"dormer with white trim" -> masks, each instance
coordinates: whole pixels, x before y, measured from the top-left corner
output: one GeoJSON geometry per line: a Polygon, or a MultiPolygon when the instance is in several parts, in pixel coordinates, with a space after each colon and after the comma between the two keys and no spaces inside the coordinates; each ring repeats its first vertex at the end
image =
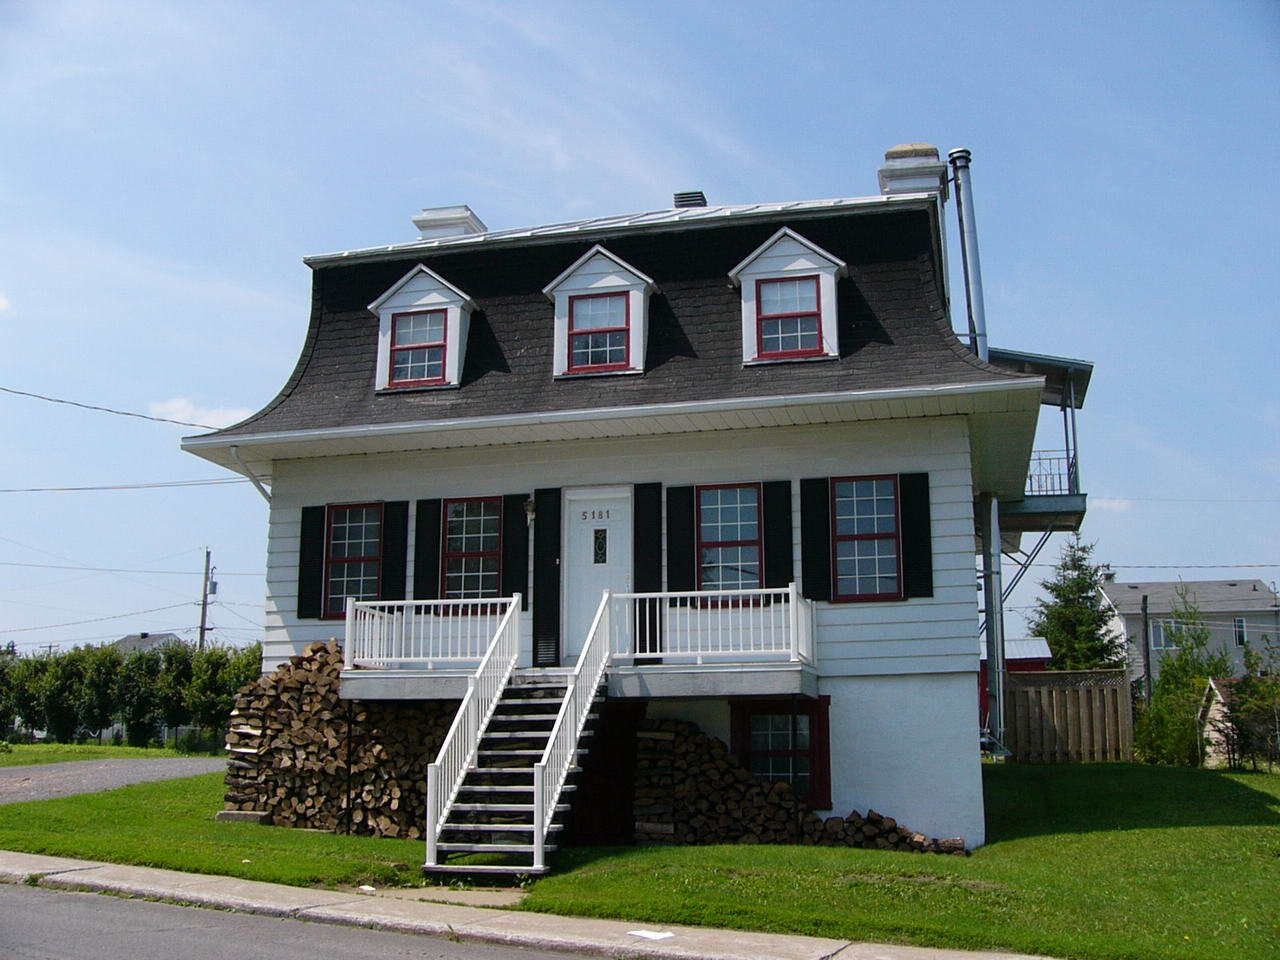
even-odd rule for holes
{"type": "Polygon", "coordinates": [[[787,227],[783,227],[729,272],[730,279],[741,288],[743,364],[839,358],[836,289],[838,280],[847,274],[846,263],[787,227]]]}
{"type": "Polygon", "coordinates": [[[559,377],[586,375],[642,373],[645,367],[649,297],[655,288],[654,281],[597,243],[541,291],[553,301],[555,321],[553,375],[559,377]]]}
{"type": "Polygon", "coordinates": [[[400,391],[408,389],[457,388],[464,365],[470,315],[475,305],[469,296],[423,265],[418,264],[367,307],[380,318],[375,383],[377,391],[400,391]]]}

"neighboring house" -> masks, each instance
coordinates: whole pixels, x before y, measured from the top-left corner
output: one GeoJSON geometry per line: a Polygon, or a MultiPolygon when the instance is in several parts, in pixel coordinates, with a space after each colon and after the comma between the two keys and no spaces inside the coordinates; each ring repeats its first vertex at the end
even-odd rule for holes
{"type": "MultiPolygon", "coordinates": [[[[1005,667],[1008,672],[1032,672],[1048,670],[1052,654],[1047,641],[1042,638],[1035,637],[1023,639],[1005,639],[1005,667]]],[[[984,729],[988,728],[989,704],[984,694],[989,686],[988,661],[987,651],[984,646],[980,653],[979,689],[979,726],[984,729]]]]}
{"type": "Polygon", "coordinates": [[[140,633],[127,635],[111,643],[123,656],[136,651],[158,649],[171,644],[181,644],[185,642],[176,634],[169,632],[158,633],[154,634],[144,632],[140,633]]]}
{"type": "Polygon", "coordinates": [[[270,485],[266,671],[318,640],[344,638],[343,698],[362,700],[467,700],[432,770],[427,825],[443,823],[504,687],[548,681],[570,689],[546,750],[526,750],[538,814],[551,818],[598,677],[609,696],[639,703],[648,717],[687,720],[724,741],[757,775],[789,782],[813,811],[884,810],[916,830],[983,843],[984,817],[975,693],[979,668],[975,530],[1013,550],[1023,532],[1078,529],[1084,510],[1071,451],[1033,461],[1032,447],[1043,402],[1073,415],[1083,400],[1090,364],[1000,350],[986,363],[953,333],[944,249],[948,169],[931,146],[909,145],[886,154],[879,197],[714,207],[680,194],[673,209],[524,229],[487,231],[466,206],[423,211],[418,241],[307,258],[314,284],[309,327],[299,363],[277,398],[243,423],[182,442],[185,450],[270,485]]]}
{"type": "Polygon", "coordinates": [[[1244,673],[1243,653],[1247,645],[1259,646],[1264,636],[1274,642],[1280,641],[1280,596],[1262,580],[1175,581],[1126,583],[1108,579],[1102,584],[1102,591],[1113,612],[1112,625],[1127,641],[1130,676],[1136,679],[1145,676],[1145,662],[1142,600],[1147,599],[1147,634],[1153,679],[1159,676],[1161,660],[1175,647],[1176,611],[1181,608],[1181,594],[1198,606],[1200,616],[1209,632],[1209,650],[1226,652],[1230,656],[1233,676],[1244,673]]]}

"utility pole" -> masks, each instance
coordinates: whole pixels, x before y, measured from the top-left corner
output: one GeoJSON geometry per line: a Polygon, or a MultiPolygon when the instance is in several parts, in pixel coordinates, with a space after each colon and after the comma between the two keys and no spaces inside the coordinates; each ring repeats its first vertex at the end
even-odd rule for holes
{"type": "Polygon", "coordinates": [[[211,554],[210,549],[206,548],[205,552],[204,569],[202,584],[201,614],[198,639],[198,650],[202,651],[205,645],[207,626],[207,615],[209,596],[210,566],[211,554]]]}
{"type": "Polygon", "coordinates": [[[1143,644],[1144,682],[1144,689],[1146,701],[1150,703],[1152,695],[1151,654],[1148,594],[1143,594],[1141,604],[1143,644]]]}

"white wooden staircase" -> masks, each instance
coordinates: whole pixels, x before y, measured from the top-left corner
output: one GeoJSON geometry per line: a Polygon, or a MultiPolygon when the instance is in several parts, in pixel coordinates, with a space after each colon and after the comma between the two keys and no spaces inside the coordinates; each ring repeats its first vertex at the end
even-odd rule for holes
{"type": "Polygon", "coordinates": [[[518,650],[518,597],[504,620],[469,687],[436,761],[428,766],[427,855],[424,872],[537,874],[547,872],[546,854],[557,849],[554,839],[563,829],[563,817],[570,805],[562,799],[577,788],[569,779],[580,770],[583,737],[589,736],[593,705],[602,694],[605,668],[608,662],[608,596],[606,592],[577,663],[573,670],[516,672],[514,666],[518,650]],[[501,854],[503,863],[447,862],[450,854],[501,854]]]}

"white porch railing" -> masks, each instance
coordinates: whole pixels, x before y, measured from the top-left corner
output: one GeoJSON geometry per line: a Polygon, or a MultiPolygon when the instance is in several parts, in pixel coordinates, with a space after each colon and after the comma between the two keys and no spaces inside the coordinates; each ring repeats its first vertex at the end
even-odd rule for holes
{"type": "Polygon", "coordinates": [[[427,668],[470,666],[485,656],[500,623],[509,611],[513,598],[478,600],[348,601],[344,650],[344,667],[421,666],[427,668]]]}
{"type": "Polygon", "coordinates": [[[478,668],[470,678],[467,691],[435,761],[428,765],[426,814],[427,865],[437,865],[439,834],[478,748],[480,733],[492,715],[515,666],[520,651],[520,594],[502,601],[506,608],[478,668]]]}
{"type": "Polygon", "coordinates": [[[540,870],[545,864],[545,848],[546,838],[563,785],[576,759],[576,752],[583,728],[610,658],[610,593],[605,590],[586,641],[578,657],[575,669],[568,679],[567,688],[542,758],[534,767],[533,867],[540,870]]]}
{"type": "Polygon", "coordinates": [[[610,648],[615,659],[636,661],[657,660],[667,663],[790,661],[813,664],[813,607],[792,582],[788,587],[726,591],[631,593],[610,596],[610,648]]]}

